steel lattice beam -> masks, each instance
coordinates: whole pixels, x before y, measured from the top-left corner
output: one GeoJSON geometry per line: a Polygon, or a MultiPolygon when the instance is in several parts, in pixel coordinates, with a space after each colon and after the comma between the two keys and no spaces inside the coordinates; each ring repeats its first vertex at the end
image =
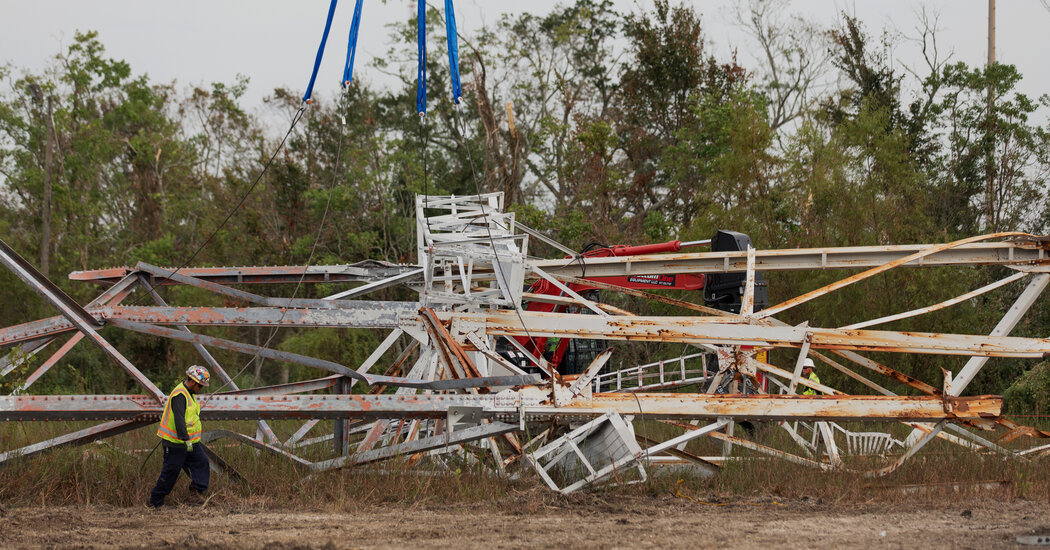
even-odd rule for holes
{"type": "MultiPolygon", "coordinates": [[[[930,421],[993,418],[1000,414],[1002,398],[997,396],[955,397],[946,399],[930,396],[814,396],[674,394],[651,393],[594,395],[591,399],[577,399],[564,406],[537,403],[522,407],[521,403],[530,401],[530,396],[510,391],[497,394],[363,395],[222,395],[200,395],[203,420],[305,419],[317,418],[444,418],[450,407],[480,407],[488,417],[517,421],[523,409],[528,421],[596,417],[609,412],[655,419],[727,418],[761,420],[930,421]]],[[[140,420],[158,418],[163,408],[148,396],[125,395],[69,396],[0,396],[0,421],[65,420],[140,420]]]]}
{"type": "Polygon", "coordinates": [[[852,330],[748,324],[744,318],[706,317],[637,316],[627,317],[604,317],[555,313],[493,311],[479,314],[440,312],[439,316],[444,320],[458,321],[466,325],[483,326],[489,335],[545,337],[567,337],[593,339],[749,346],[801,347],[807,340],[814,349],[883,351],[908,353],[1037,358],[1050,357],[1050,339],[867,330],[852,330]]]}
{"type": "MultiPolygon", "coordinates": [[[[188,267],[179,269],[179,273],[220,284],[238,284],[309,283],[372,282],[392,277],[417,268],[373,260],[368,260],[352,264],[344,265],[310,266],[217,267],[207,268],[188,267]]],[[[130,274],[137,273],[137,269],[126,267],[72,272],[68,277],[73,280],[106,284],[111,284],[130,274]]],[[[154,282],[159,285],[170,285],[179,283],[158,277],[154,282]]]]}
{"type": "MultiPolygon", "coordinates": [[[[698,273],[742,273],[747,271],[747,251],[590,258],[582,263],[574,258],[537,261],[533,264],[552,274],[580,277],[611,277],[635,275],[698,273]]],[[[755,250],[755,269],[762,272],[781,271],[870,268],[886,264],[937,245],[897,245],[853,247],[768,250],[755,250]]],[[[972,243],[936,253],[919,260],[905,264],[904,267],[999,265],[1045,268],[1050,266],[1050,244],[1044,238],[1023,242],[972,243]]]]}

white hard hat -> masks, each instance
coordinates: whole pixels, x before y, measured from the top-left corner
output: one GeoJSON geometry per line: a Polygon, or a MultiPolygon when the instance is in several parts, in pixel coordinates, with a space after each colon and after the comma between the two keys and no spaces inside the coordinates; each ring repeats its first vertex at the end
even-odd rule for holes
{"type": "Polygon", "coordinates": [[[210,377],[210,373],[205,367],[198,365],[192,365],[186,370],[187,377],[192,380],[205,387],[209,385],[210,377]]]}
{"type": "Polygon", "coordinates": [[[803,364],[803,368],[815,368],[815,364],[813,360],[809,357],[805,358],[803,364]]]}

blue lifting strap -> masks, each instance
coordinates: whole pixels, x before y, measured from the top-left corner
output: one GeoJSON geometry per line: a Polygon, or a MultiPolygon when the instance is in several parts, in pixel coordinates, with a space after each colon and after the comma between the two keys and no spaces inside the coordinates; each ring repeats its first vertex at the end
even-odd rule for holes
{"type": "Polygon", "coordinates": [[[417,111],[421,117],[426,114],[426,24],[425,15],[426,5],[425,0],[417,0],[418,10],[417,18],[418,26],[418,62],[417,85],[417,96],[416,101],[417,111]]]}
{"type": "Polygon", "coordinates": [[[362,8],[363,0],[357,0],[350,30],[348,43],[347,58],[342,81],[342,87],[347,88],[350,84],[352,79],[358,33],[362,8]]]}
{"type": "Polygon", "coordinates": [[[320,43],[307,89],[303,97],[303,102],[309,103],[311,100],[313,87],[316,79],[323,55],[324,50],[331,26],[335,9],[336,9],[337,0],[331,0],[323,35],[320,43]]]}
{"type": "Polygon", "coordinates": [[[458,41],[455,15],[452,0],[445,0],[445,12],[446,30],[448,46],[448,52],[450,67],[450,76],[453,92],[453,102],[458,105],[461,99],[462,93],[458,63],[458,41]]]}

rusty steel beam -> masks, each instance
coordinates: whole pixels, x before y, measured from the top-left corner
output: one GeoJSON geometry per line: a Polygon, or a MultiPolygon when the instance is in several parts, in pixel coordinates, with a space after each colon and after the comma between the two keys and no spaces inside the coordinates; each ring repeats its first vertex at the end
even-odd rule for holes
{"type": "Polygon", "coordinates": [[[46,360],[31,374],[30,374],[17,390],[24,391],[34,383],[67,354],[83,337],[83,333],[77,333],[74,334],[53,354],[46,360]]]}
{"type": "Polygon", "coordinates": [[[115,319],[111,319],[110,323],[117,327],[141,333],[249,354],[257,355],[273,360],[293,363],[320,369],[361,381],[371,385],[381,384],[389,386],[437,390],[448,390],[481,387],[492,387],[511,386],[534,383],[539,380],[539,375],[484,377],[468,378],[457,380],[428,380],[367,374],[358,372],[338,363],[302,355],[229,340],[152,325],[115,319]]]}
{"type": "MultiPolygon", "coordinates": [[[[62,315],[43,319],[3,328],[0,328],[0,348],[29,342],[31,351],[38,349],[55,338],[63,334],[77,330],[76,326],[62,315]]],[[[96,311],[90,315],[97,319],[101,319],[101,314],[96,311]]]]}
{"type": "MultiPolygon", "coordinates": [[[[109,319],[118,319],[136,322],[166,325],[201,326],[285,326],[389,329],[397,327],[402,316],[413,316],[420,305],[412,302],[353,301],[354,306],[337,309],[289,309],[274,307],[231,308],[211,307],[110,306],[88,310],[89,315],[101,323],[109,319]]],[[[62,315],[0,329],[0,348],[22,343],[49,339],[78,329],[62,315]]]]}
{"type": "MultiPolygon", "coordinates": [[[[744,273],[747,269],[747,251],[736,251],[591,258],[587,258],[582,262],[574,258],[540,260],[532,263],[550,274],[578,277],[608,277],[636,275],[699,273],[744,273]]],[[[767,250],[755,250],[755,269],[759,272],[840,269],[859,269],[875,267],[933,248],[939,245],[920,244],[910,245],[844,247],[767,250]]],[[[1046,241],[1034,238],[1024,241],[1011,242],[971,243],[948,249],[905,263],[903,267],[922,267],[968,265],[1046,266],[1050,261],[1050,247],[1046,241]]]]}
{"type": "Polygon", "coordinates": [[[266,307],[233,308],[221,307],[150,307],[118,306],[103,308],[96,311],[100,319],[115,319],[154,324],[196,326],[285,326],[388,329],[397,327],[401,318],[415,316],[420,304],[414,302],[355,301],[353,308],[331,309],[266,307]]]}
{"type": "Polygon", "coordinates": [[[0,240],[0,263],[4,264],[12,273],[71,321],[79,326],[84,324],[98,328],[103,325],[86,313],[83,307],[36,270],[32,265],[7,245],[4,241],[0,240]]]}
{"type": "MultiPolygon", "coordinates": [[[[991,332],[991,336],[1004,336],[1010,333],[1034,304],[1038,298],[1050,283],[1050,274],[1037,274],[1000,321],[991,332]]],[[[952,382],[951,388],[948,393],[952,395],[960,395],[981,369],[988,360],[983,357],[974,357],[969,360],[957,374],[952,382]]]]}
{"type": "Polygon", "coordinates": [[[259,450],[263,450],[271,453],[303,466],[311,467],[312,463],[306,460],[277,447],[268,444],[258,439],[239,433],[221,429],[219,430],[211,430],[202,434],[201,439],[201,443],[209,443],[223,439],[230,439],[254,448],[259,450]]]}
{"type": "MultiPolygon", "coordinates": [[[[307,283],[370,282],[399,275],[418,267],[408,266],[373,260],[366,260],[355,264],[320,266],[213,267],[209,268],[186,267],[179,270],[181,274],[220,284],[261,284],[288,283],[295,284],[300,282],[307,283]]],[[[111,284],[130,274],[139,273],[136,269],[128,267],[73,272],[68,276],[72,280],[102,284],[111,284]]],[[[167,279],[158,279],[154,282],[159,285],[179,284],[167,279]]]]}
{"type": "Polygon", "coordinates": [[[948,243],[933,245],[909,255],[871,268],[863,272],[845,278],[801,295],[771,306],[763,310],[757,317],[764,318],[796,306],[834,291],[886,272],[894,268],[913,262],[921,262],[927,258],[938,253],[958,248],[965,245],[996,238],[1028,236],[1026,234],[1014,232],[1005,232],[966,238],[948,243]]]}
{"type": "MultiPolygon", "coordinates": [[[[54,338],[46,337],[41,337],[22,341],[13,349],[9,351],[2,357],[0,357],[0,377],[5,376],[19,367],[38,353],[55,340],[54,338]]],[[[6,347],[0,343],[0,349],[6,347]]],[[[0,329],[1,334],[4,329],[0,329]]]]}
{"type": "MultiPolygon", "coordinates": [[[[219,379],[223,381],[224,387],[229,387],[233,390],[239,390],[238,386],[221,365],[207,349],[202,344],[194,343],[193,345],[197,352],[216,373],[219,379]]],[[[269,425],[264,421],[259,421],[258,424],[259,429],[270,441],[276,443],[280,441],[269,425]]],[[[157,292],[155,288],[150,286],[144,280],[145,286],[148,286],[147,292],[158,306],[164,307],[168,306],[162,296],[157,292]]],[[[185,332],[190,333],[190,329],[184,325],[177,325],[176,328],[185,332]]]]}
{"type": "MultiPolygon", "coordinates": [[[[947,420],[957,421],[999,417],[1003,398],[996,396],[954,397],[944,399],[932,396],[808,396],[633,393],[629,394],[598,394],[589,399],[579,398],[560,406],[538,403],[524,406],[527,421],[596,417],[609,412],[655,419],[710,419],[724,417],[739,420],[932,421],[947,420]]],[[[266,395],[201,395],[202,418],[214,420],[302,419],[317,418],[445,418],[450,407],[473,407],[483,409],[485,417],[518,422],[523,402],[531,403],[531,394],[507,390],[498,394],[266,395]]],[[[145,395],[110,395],[88,396],[0,396],[0,421],[119,419],[151,420],[159,417],[163,406],[145,395]]]]}
{"type": "Polygon", "coordinates": [[[136,267],[142,271],[152,275],[156,278],[168,279],[183,284],[200,288],[241,301],[277,308],[300,308],[339,309],[344,308],[357,310],[376,308],[377,302],[338,300],[329,298],[323,299],[273,297],[256,294],[190,276],[141,262],[136,267]]]}
{"type": "Polygon", "coordinates": [[[446,448],[476,440],[509,433],[517,430],[519,425],[499,422],[493,422],[449,433],[441,434],[405,442],[400,444],[383,447],[315,463],[313,468],[320,471],[339,468],[354,464],[364,464],[401,456],[409,456],[419,453],[442,448],[446,448]]]}
{"type": "Polygon", "coordinates": [[[767,326],[725,322],[726,318],[682,317],[599,317],[594,315],[530,312],[511,312],[494,310],[486,313],[466,313],[438,312],[442,321],[455,319],[466,324],[482,324],[489,335],[547,337],[560,337],[636,341],[680,342],[695,344],[765,346],[799,348],[808,338],[813,349],[881,351],[907,353],[1002,357],[1039,358],[1050,356],[1050,339],[865,330],[845,330],[809,327],[767,326]]]}
{"type": "Polygon", "coordinates": [[[1019,280],[1030,274],[1025,272],[1019,272],[995,282],[947,300],[931,305],[892,315],[839,327],[843,329],[851,329],[864,328],[925,314],[940,310],[971,299],[977,296],[1019,280]]]}

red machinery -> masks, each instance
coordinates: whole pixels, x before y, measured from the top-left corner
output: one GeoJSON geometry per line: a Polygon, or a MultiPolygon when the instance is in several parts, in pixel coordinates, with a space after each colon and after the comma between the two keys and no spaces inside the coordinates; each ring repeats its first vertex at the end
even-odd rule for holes
{"type": "MultiPolygon", "coordinates": [[[[728,311],[739,311],[739,297],[742,291],[743,274],[680,274],[634,275],[615,277],[582,277],[588,280],[634,289],[647,290],[704,290],[705,301],[711,306],[728,311]]],[[[598,340],[549,339],[544,337],[518,337],[518,342],[536,357],[542,356],[562,374],[573,374],[581,372],[597,354],[605,348],[605,343],[598,340]]],[[[663,243],[634,246],[623,245],[601,246],[586,249],[580,255],[584,264],[587,258],[642,255],[679,252],[684,248],[711,244],[713,251],[744,250],[752,243],[747,235],[729,231],[718,231],[713,239],[684,242],[676,240],[663,243]]],[[[576,312],[581,308],[531,300],[524,309],[540,312],[576,312]]],[[[541,279],[532,284],[528,290],[531,294],[563,295],[562,290],[550,282],[541,279]]],[[[598,288],[571,282],[567,287],[591,301],[601,301],[598,288]]],[[[765,282],[758,276],[755,285],[761,289],[761,294],[756,293],[756,309],[765,304],[765,282]]]]}

